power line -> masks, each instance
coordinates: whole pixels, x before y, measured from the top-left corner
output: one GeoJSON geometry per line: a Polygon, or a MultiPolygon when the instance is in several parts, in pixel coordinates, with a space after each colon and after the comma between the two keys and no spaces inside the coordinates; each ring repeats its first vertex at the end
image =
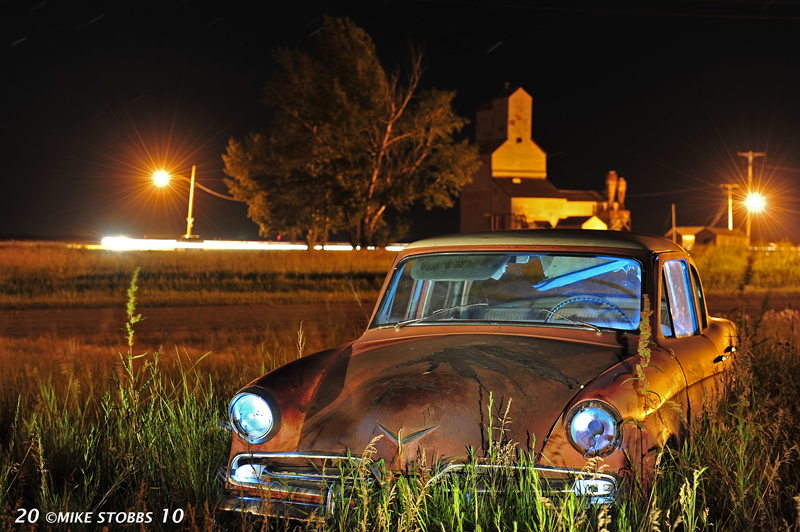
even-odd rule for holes
{"type": "Polygon", "coordinates": [[[419,2],[477,7],[507,8],[546,11],[574,12],[606,14],[633,15],[690,18],[752,20],[779,21],[800,21],[800,16],[741,15],[729,14],[696,13],[676,12],[619,10],[561,7],[551,6],[539,6],[503,3],[493,3],[482,1],[448,0],[415,0],[419,2]]]}
{"type": "Polygon", "coordinates": [[[687,188],[681,189],[676,189],[667,191],[647,193],[629,194],[626,195],[627,198],[632,198],[660,196],[664,196],[674,194],[685,193],[683,192],[703,191],[708,192],[710,189],[703,187],[691,187],[687,188]]]}
{"type": "Polygon", "coordinates": [[[800,173],[800,169],[796,168],[785,167],[769,165],[764,165],[761,167],[768,169],[787,171],[798,173],[800,173]]]}
{"type": "Polygon", "coordinates": [[[726,4],[753,4],[761,6],[763,9],[772,5],[779,5],[800,6],[800,2],[783,0],[774,0],[766,2],[763,0],[676,0],[679,2],[713,3],[726,4]]]}

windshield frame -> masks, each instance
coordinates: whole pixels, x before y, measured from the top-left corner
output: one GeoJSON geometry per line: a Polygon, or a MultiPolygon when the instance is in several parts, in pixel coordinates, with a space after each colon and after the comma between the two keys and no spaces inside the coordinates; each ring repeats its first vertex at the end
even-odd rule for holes
{"type": "MultiPolygon", "coordinates": [[[[455,327],[460,326],[522,327],[601,330],[625,334],[638,334],[642,317],[641,312],[644,307],[644,299],[648,285],[648,267],[640,257],[606,248],[580,251],[573,249],[545,249],[495,248],[491,249],[469,250],[465,249],[453,250],[433,250],[428,252],[408,254],[398,259],[384,285],[367,330],[378,330],[392,328],[399,330],[397,323],[403,323],[400,327],[437,326],[455,327]],[[389,296],[393,302],[405,266],[411,261],[433,256],[480,255],[503,255],[515,256],[537,256],[620,259],[630,261],[638,266],[639,274],[637,321],[629,328],[612,327],[596,323],[587,323],[569,318],[556,322],[471,319],[430,320],[431,314],[414,318],[409,318],[383,323],[378,323],[390,310],[385,307],[389,304],[389,296]]],[[[418,298],[420,286],[416,286],[417,293],[409,294],[409,299],[418,298]]],[[[540,311],[549,312],[549,309],[541,308],[540,311]]]]}

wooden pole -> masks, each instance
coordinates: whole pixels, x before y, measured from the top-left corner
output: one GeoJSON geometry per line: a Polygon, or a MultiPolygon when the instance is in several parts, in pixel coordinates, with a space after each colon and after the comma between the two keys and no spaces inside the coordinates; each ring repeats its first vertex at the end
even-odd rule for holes
{"type": "Polygon", "coordinates": [[[728,202],[728,230],[731,231],[733,230],[733,214],[732,216],[733,200],[732,195],[733,189],[739,186],[736,184],[724,184],[720,186],[727,190],[728,202]]]}
{"type": "Polygon", "coordinates": [[[672,239],[674,243],[677,243],[676,221],[676,208],[674,203],[673,203],[671,208],[672,214],[672,239]]]}

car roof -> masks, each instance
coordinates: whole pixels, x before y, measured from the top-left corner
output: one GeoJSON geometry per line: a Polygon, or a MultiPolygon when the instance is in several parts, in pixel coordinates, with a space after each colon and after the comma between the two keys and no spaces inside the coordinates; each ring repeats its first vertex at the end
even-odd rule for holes
{"type": "Polygon", "coordinates": [[[405,247],[404,251],[425,248],[436,248],[482,246],[539,246],[605,248],[615,248],[628,250],[649,251],[656,253],[676,251],[685,252],[682,247],[665,238],[654,235],[616,231],[568,229],[535,229],[531,230],[515,230],[446,235],[416,241],[405,247]]]}

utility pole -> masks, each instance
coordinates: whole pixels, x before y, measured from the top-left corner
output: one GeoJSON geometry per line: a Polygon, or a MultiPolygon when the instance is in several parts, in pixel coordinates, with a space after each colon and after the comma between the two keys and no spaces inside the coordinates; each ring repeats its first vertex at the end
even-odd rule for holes
{"type": "Polygon", "coordinates": [[[740,185],[730,183],[721,185],[721,189],[722,188],[727,190],[728,202],[728,230],[731,231],[733,230],[733,217],[732,213],[733,207],[733,199],[732,194],[734,189],[740,185]]]}
{"type": "Polygon", "coordinates": [[[187,225],[187,231],[185,237],[187,239],[193,238],[191,232],[194,220],[192,216],[193,203],[193,199],[195,184],[195,172],[196,168],[193,164],[190,182],[190,191],[188,208],[187,225]]]}
{"type": "MultiPolygon", "coordinates": [[[[747,152],[738,152],[739,156],[748,158],[748,182],[746,196],[747,198],[753,191],[753,180],[752,169],[754,157],[765,157],[765,152],[757,152],[749,151],[747,152]]],[[[748,248],[751,243],[751,214],[748,209],[746,221],[746,235],[748,248]]]]}
{"type": "Polygon", "coordinates": [[[676,210],[674,202],[671,207],[672,219],[672,239],[673,243],[677,243],[676,219],[676,210]]]}

